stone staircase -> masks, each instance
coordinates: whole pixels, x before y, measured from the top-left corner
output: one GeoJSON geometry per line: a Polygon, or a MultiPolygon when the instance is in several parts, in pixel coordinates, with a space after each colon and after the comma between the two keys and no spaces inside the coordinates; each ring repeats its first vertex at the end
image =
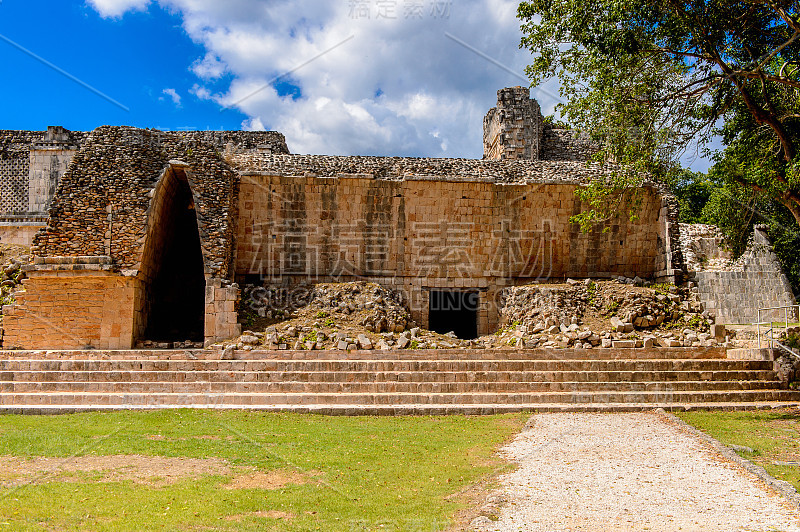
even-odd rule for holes
{"type": "Polygon", "coordinates": [[[619,411],[704,408],[715,409],[765,408],[800,405],[800,393],[781,388],[769,360],[727,360],[724,348],[675,349],[513,350],[327,351],[239,351],[226,361],[218,351],[198,350],[116,351],[0,351],[0,413],[59,413],[91,410],[177,408],[230,408],[334,414],[484,414],[521,411],[619,411]]]}

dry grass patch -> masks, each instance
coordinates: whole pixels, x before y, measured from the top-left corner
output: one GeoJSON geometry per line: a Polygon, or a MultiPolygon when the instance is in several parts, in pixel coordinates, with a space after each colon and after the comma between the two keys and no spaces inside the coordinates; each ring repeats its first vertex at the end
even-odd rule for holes
{"type": "Polygon", "coordinates": [[[225,517],[225,521],[229,521],[240,522],[244,519],[249,518],[258,518],[280,520],[290,520],[294,518],[294,514],[286,512],[274,510],[268,511],[259,511],[233,515],[225,517]]]}
{"type": "Polygon", "coordinates": [[[169,438],[159,434],[151,434],[145,436],[148,440],[155,441],[175,442],[182,441],[198,440],[213,441],[233,441],[237,438],[233,436],[227,436],[223,437],[218,435],[199,435],[187,437],[169,438]]]}
{"type": "Polygon", "coordinates": [[[305,472],[283,469],[277,469],[270,471],[255,471],[244,474],[236,475],[227,483],[223,487],[227,489],[235,490],[250,489],[262,489],[271,490],[280,489],[292,485],[302,485],[312,481],[313,477],[321,475],[318,471],[305,472]]]}
{"type": "Polygon", "coordinates": [[[160,486],[169,485],[186,478],[197,478],[207,475],[226,475],[231,473],[231,468],[225,460],[215,459],[177,458],[154,456],[128,455],[112,455],[110,456],[82,456],[67,458],[42,457],[28,458],[9,456],[0,456],[0,486],[11,487],[22,485],[33,485],[54,482],[85,482],[89,474],[92,482],[117,482],[129,480],[141,484],[160,486]]]}

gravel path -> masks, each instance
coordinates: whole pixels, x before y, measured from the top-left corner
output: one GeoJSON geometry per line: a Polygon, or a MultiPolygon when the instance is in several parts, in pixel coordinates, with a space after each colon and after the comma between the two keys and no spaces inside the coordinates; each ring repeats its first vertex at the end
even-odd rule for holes
{"type": "Polygon", "coordinates": [[[800,531],[800,511],[770,489],[757,477],[724,458],[697,437],[655,413],[615,414],[570,413],[566,414],[539,414],[532,418],[531,428],[523,432],[502,451],[507,458],[520,464],[516,471],[500,477],[502,488],[491,498],[505,500],[497,514],[500,520],[489,523],[484,517],[474,521],[474,529],[500,532],[515,531],[726,531],[800,531]]]}

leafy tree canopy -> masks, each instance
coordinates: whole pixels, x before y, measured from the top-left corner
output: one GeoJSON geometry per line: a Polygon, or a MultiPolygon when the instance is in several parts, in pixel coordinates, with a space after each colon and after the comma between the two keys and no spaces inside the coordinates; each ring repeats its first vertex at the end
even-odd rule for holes
{"type": "Polygon", "coordinates": [[[722,178],[779,201],[800,224],[800,97],[800,3],[796,0],[758,1],[701,0],[682,2],[675,0],[535,0],[522,2],[518,9],[524,35],[521,45],[535,54],[527,73],[534,85],[553,76],[559,77],[565,102],[558,107],[561,115],[577,128],[587,131],[603,146],[599,158],[623,164],[635,172],[581,192],[591,208],[580,220],[586,227],[608,215],[600,206],[637,184],[637,171],[643,171],[657,178],[680,183],[678,159],[686,149],[706,143],[714,132],[722,134],[726,149],[718,158],[722,178]]]}

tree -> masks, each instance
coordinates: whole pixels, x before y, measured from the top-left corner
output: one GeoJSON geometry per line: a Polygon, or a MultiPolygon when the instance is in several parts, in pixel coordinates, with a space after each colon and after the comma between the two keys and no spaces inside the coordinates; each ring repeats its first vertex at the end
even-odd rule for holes
{"type": "Polygon", "coordinates": [[[735,169],[730,178],[783,204],[800,225],[800,86],[800,3],[796,0],[760,1],[699,0],[684,2],[673,0],[533,0],[520,3],[518,10],[524,36],[520,45],[536,55],[526,72],[534,85],[551,76],[558,76],[566,102],[559,105],[560,114],[573,125],[590,133],[603,146],[598,158],[619,163],[632,171],[609,185],[581,191],[592,207],[582,221],[590,224],[605,215],[600,206],[640,183],[642,172],[663,180],[680,170],[676,162],[685,150],[704,145],[716,131],[724,136],[726,165],[735,169]]]}

